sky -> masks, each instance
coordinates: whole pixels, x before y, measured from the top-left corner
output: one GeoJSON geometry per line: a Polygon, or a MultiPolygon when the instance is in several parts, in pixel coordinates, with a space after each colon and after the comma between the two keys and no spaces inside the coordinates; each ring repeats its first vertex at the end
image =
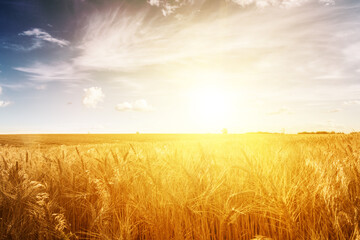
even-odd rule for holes
{"type": "Polygon", "coordinates": [[[345,132],[360,131],[360,1],[353,0],[135,0],[0,0],[0,133],[136,133],[220,133],[224,127],[231,133],[262,131],[295,133],[302,131],[332,131],[345,132]]]}

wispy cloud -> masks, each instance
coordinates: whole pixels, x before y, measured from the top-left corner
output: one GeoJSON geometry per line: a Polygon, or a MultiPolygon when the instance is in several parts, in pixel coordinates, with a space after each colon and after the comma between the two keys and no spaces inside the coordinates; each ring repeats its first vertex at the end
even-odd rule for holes
{"type": "Polygon", "coordinates": [[[115,108],[116,110],[121,111],[129,111],[133,110],[133,107],[131,103],[127,102],[122,102],[124,103],[117,104],[115,108]]]}
{"type": "Polygon", "coordinates": [[[22,72],[26,74],[29,80],[39,83],[44,86],[44,83],[53,82],[57,82],[55,81],[62,82],[72,83],[82,81],[88,78],[88,74],[85,73],[76,69],[76,66],[70,63],[62,62],[54,62],[50,64],[45,64],[37,62],[27,67],[14,67],[15,70],[22,72]]]}
{"type": "MultiPolygon", "coordinates": [[[[231,2],[242,7],[246,7],[253,6],[257,8],[263,9],[267,7],[278,7],[287,8],[298,7],[303,5],[307,3],[313,3],[313,2],[322,4],[328,6],[335,5],[335,0],[228,0],[223,2],[231,2]]],[[[200,5],[204,3],[204,0],[150,0],[146,1],[152,6],[155,6],[160,8],[164,16],[170,15],[176,12],[176,10],[181,8],[196,5],[194,4],[200,5]]]]}
{"type": "MultiPolygon", "coordinates": [[[[160,7],[163,15],[166,16],[170,15],[175,12],[175,10],[188,5],[193,5],[196,0],[171,0],[170,1],[164,0],[148,0],[148,3],[152,6],[160,7]]],[[[200,0],[198,0],[196,1],[200,1],[200,0]]],[[[205,2],[203,1],[201,1],[201,2],[205,2]]]]}
{"type": "Polygon", "coordinates": [[[334,0],[319,0],[319,2],[327,6],[335,5],[336,1],[334,0]]]}
{"type": "Polygon", "coordinates": [[[6,49],[11,49],[11,50],[27,52],[37,49],[41,48],[43,45],[41,41],[32,39],[33,40],[29,43],[20,44],[16,43],[11,43],[5,42],[2,47],[6,49]]]}
{"type": "MultiPolygon", "coordinates": [[[[320,76],[342,77],[344,72],[349,72],[348,77],[352,73],[347,66],[339,66],[339,62],[343,62],[344,55],[335,46],[347,44],[333,34],[342,31],[341,27],[336,30],[327,15],[334,9],[326,9],[318,4],[320,8],[309,12],[307,8],[300,10],[282,10],[271,9],[255,16],[248,11],[238,14],[234,11],[225,16],[218,16],[216,12],[211,12],[200,20],[192,18],[185,21],[169,20],[156,16],[149,17],[150,12],[146,9],[140,10],[136,13],[122,9],[113,10],[106,13],[95,13],[87,25],[79,46],[80,51],[78,56],[73,59],[75,65],[85,69],[100,71],[120,71],[124,72],[147,71],[150,67],[155,71],[158,67],[167,66],[167,74],[174,73],[179,70],[178,66],[185,67],[196,66],[206,68],[220,68],[232,77],[240,79],[251,78],[255,81],[289,79],[296,81],[320,76]],[[315,23],[310,26],[306,24],[309,19],[315,23]],[[281,70],[285,64],[289,69],[285,72],[281,70]],[[332,69],[338,69],[336,75],[332,73],[332,69]]],[[[166,3],[155,0],[148,2],[156,6],[166,3]]],[[[318,77],[317,82],[324,81],[323,77],[318,77]]],[[[281,3],[294,2],[299,1],[281,1],[281,3]]],[[[253,3],[258,1],[242,1],[253,3]]]]}
{"type": "MultiPolygon", "coordinates": [[[[12,103],[10,101],[6,101],[0,100],[0,108],[6,107],[10,105],[12,103]]],[[[0,95],[2,95],[3,91],[2,87],[0,85],[0,95]]]]}
{"type": "MultiPolygon", "coordinates": [[[[115,73],[121,81],[127,81],[134,85],[151,84],[155,90],[159,90],[159,83],[168,82],[183,86],[196,81],[202,81],[203,76],[195,76],[194,70],[219,71],[222,82],[235,88],[239,86],[277,90],[281,81],[281,88],[286,89],[296,84],[316,95],[319,88],[331,81],[333,86],[356,79],[359,60],[340,50],[359,42],[360,38],[356,32],[351,33],[348,29],[356,29],[357,23],[337,5],[330,7],[323,6],[332,1],[305,0],[271,1],[239,0],[239,4],[264,4],[273,5],[297,3],[299,8],[282,9],[278,7],[269,7],[264,11],[257,11],[250,8],[236,7],[224,15],[219,11],[210,11],[200,16],[194,15],[181,20],[172,17],[166,18],[146,8],[140,8],[135,12],[125,7],[106,11],[94,12],[79,33],[77,41],[73,43],[76,50],[70,58],[58,63],[40,63],[14,68],[27,74],[28,79],[42,84],[53,81],[67,82],[94,81],[100,72],[104,77],[115,73]],[[345,21],[330,17],[335,13],[345,21]],[[285,65],[288,71],[282,71],[285,65]]],[[[149,0],[148,4],[161,8],[164,4],[179,4],[196,5],[198,1],[171,1],[149,0]]]]}
{"type": "MultiPolygon", "coordinates": [[[[212,27],[209,29],[207,21],[193,22],[190,26],[187,22],[175,21],[166,21],[157,17],[152,17],[150,21],[147,19],[149,14],[147,10],[141,10],[136,14],[123,10],[119,10],[94,15],[91,22],[89,22],[85,29],[85,33],[80,45],[81,52],[79,56],[74,59],[74,63],[85,68],[101,70],[134,71],[149,66],[166,64],[175,62],[180,63],[188,58],[198,62],[209,61],[220,53],[238,49],[254,48],[259,49],[273,45],[279,45],[270,42],[255,40],[253,36],[249,35],[239,34],[251,29],[243,23],[241,16],[232,16],[224,19],[212,17],[212,27]],[[232,27],[223,28],[224,24],[232,27]]],[[[251,30],[252,34],[258,30],[259,26],[252,26],[255,30],[251,30]]],[[[261,27],[261,31],[265,30],[267,27],[261,27]]]]}
{"type": "Polygon", "coordinates": [[[33,44],[32,49],[35,49],[41,47],[43,42],[48,42],[53,43],[61,47],[67,46],[71,43],[68,41],[63,39],[59,39],[52,36],[48,33],[41,29],[37,28],[33,28],[33,29],[28,30],[21,33],[18,35],[31,37],[34,41],[34,46],[33,44]]]}
{"type": "Polygon", "coordinates": [[[6,107],[10,105],[11,103],[12,102],[6,101],[4,101],[0,100],[0,108],[6,107]]]}
{"type": "Polygon", "coordinates": [[[45,31],[41,29],[37,28],[33,28],[22,32],[18,34],[22,39],[18,39],[20,42],[2,42],[3,48],[10,49],[18,51],[23,51],[28,52],[37,49],[41,48],[45,45],[43,44],[46,43],[54,44],[60,47],[64,47],[70,45],[70,42],[66,40],[54,37],[52,35],[45,31]],[[26,36],[26,41],[22,40],[24,40],[26,36]]]}
{"type": "Polygon", "coordinates": [[[98,104],[101,102],[103,102],[105,95],[100,87],[89,87],[91,88],[84,89],[83,104],[85,106],[88,108],[97,108],[98,104]]]}
{"type": "Polygon", "coordinates": [[[145,99],[140,99],[131,103],[127,102],[125,102],[118,104],[115,108],[116,110],[121,111],[132,111],[145,112],[152,111],[155,109],[150,105],[149,105],[145,99]]]}

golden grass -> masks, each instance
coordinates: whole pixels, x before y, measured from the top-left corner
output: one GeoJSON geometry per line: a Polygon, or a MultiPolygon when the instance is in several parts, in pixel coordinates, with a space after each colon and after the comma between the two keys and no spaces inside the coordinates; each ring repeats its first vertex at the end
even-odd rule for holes
{"type": "Polygon", "coordinates": [[[4,146],[0,147],[0,239],[7,239],[270,239],[360,239],[359,227],[360,193],[360,135],[323,135],[319,136],[279,135],[251,135],[227,136],[206,135],[199,137],[165,141],[163,136],[159,142],[155,135],[151,141],[132,141],[108,144],[96,144],[73,146],[4,146]]]}

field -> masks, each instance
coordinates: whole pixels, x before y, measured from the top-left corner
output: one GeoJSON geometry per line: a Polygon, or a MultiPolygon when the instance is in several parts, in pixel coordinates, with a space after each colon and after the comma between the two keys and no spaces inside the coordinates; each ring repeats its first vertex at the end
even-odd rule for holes
{"type": "Polygon", "coordinates": [[[356,134],[348,135],[284,135],[278,134],[256,135],[99,135],[0,135],[0,239],[271,239],[360,239],[359,225],[360,221],[360,136],[356,134]]]}

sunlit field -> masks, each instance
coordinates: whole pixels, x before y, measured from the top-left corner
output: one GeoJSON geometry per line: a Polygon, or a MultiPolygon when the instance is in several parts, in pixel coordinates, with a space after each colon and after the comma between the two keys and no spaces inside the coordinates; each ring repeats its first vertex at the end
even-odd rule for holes
{"type": "Polygon", "coordinates": [[[360,239],[359,224],[360,168],[358,163],[360,155],[360,136],[355,134],[349,135],[284,135],[278,134],[260,135],[139,135],[25,135],[1,136],[0,158],[1,162],[0,185],[0,239],[270,239],[360,239]]]}

